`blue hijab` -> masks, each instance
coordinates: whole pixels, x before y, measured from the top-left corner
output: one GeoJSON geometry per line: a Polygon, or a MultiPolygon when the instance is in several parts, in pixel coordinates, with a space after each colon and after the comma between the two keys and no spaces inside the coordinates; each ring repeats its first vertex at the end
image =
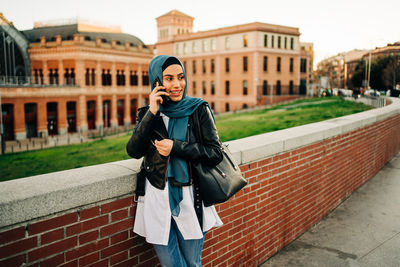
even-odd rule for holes
{"type": "MultiPolygon", "coordinates": [[[[187,79],[184,67],[180,61],[175,57],[165,55],[161,55],[154,58],[149,65],[149,76],[151,84],[151,90],[154,90],[154,81],[158,78],[162,83],[163,79],[163,67],[164,63],[175,62],[172,64],[178,64],[182,67],[186,83],[182,100],[178,102],[168,101],[167,103],[163,103],[160,107],[160,112],[169,117],[168,130],[169,138],[184,141],[186,141],[186,137],[187,133],[189,116],[205,101],[199,98],[190,97],[186,95],[187,89],[187,79]]],[[[189,174],[186,160],[178,157],[170,156],[168,168],[167,178],[172,178],[176,181],[182,183],[189,183],[189,174]]],[[[170,208],[173,216],[178,216],[180,212],[179,203],[183,200],[182,187],[178,187],[172,186],[168,179],[170,208]]]]}

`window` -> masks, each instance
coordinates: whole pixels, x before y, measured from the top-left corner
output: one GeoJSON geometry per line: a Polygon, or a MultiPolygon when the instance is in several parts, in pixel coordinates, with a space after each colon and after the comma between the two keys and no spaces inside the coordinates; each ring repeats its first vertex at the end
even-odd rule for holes
{"type": "Polygon", "coordinates": [[[213,102],[211,102],[211,109],[214,110],[215,108],[215,103],[213,102]]]}
{"type": "Polygon", "coordinates": [[[305,73],[306,73],[307,59],[303,58],[301,58],[300,71],[300,72],[305,73]]]}
{"type": "Polygon", "coordinates": [[[277,81],[276,90],[276,95],[280,95],[281,93],[281,81],[279,80],[277,81]]]}
{"type": "Polygon", "coordinates": [[[215,82],[213,81],[211,81],[211,95],[215,95],[215,82]]]}
{"type": "Polygon", "coordinates": [[[211,73],[214,73],[215,71],[215,60],[213,59],[211,59],[211,73]]]}
{"type": "Polygon", "coordinates": [[[247,72],[248,68],[248,58],[249,57],[245,56],[243,58],[243,71],[246,72],[247,72]]]}
{"type": "Polygon", "coordinates": [[[193,74],[196,74],[196,62],[194,59],[192,62],[193,74]]]}
{"type": "Polygon", "coordinates": [[[202,60],[202,70],[203,74],[206,73],[206,60],[202,60]]]}
{"type": "Polygon", "coordinates": [[[271,47],[274,48],[274,35],[272,35],[271,38],[271,47]]]}
{"type": "Polygon", "coordinates": [[[263,70],[266,71],[268,70],[268,58],[269,57],[265,56],[263,58],[263,70]]]}
{"type": "Polygon", "coordinates": [[[248,106],[245,102],[242,106],[243,109],[247,109],[248,107],[248,106]]]}
{"type": "Polygon", "coordinates": [[[284,48],[287,49],[287,37],[285,37],[284,40],[284,48]]]}
{"type": "Polygon", "coordinates": [[[243,47],[248,47],[248,35],[246,34],[247,35],[243,35],[243,47]]]}
{"type": "Polygon", "coordinates": [[[268,95],[268,84],[266,80],[265,81],[264,79],[263,84],[262,91],[263,89],[262,94],[264,95],[268,95]]]}
{"type": "Polygon", "coordinates": [[[230,38],[229,37],[225,37],[225,48],[228,49],[230,48],[230,38]]]}
{"type": "Polygon", "coordinates": [[[293,81],[291,80],[289,84],[289,94],[292,95],[293,95],[293,81]]]}
{"type": "Polygon", "coordinates": [[[280,48],[281,48],[281,36],[278,36],[278,42],[277,47],[280,48]]]}
{"type": "Polygon", "coordinates": [[[225,106],[226,113],[227,111],[228,113],[230,109],[229,104],[230,103],[226,103],[225,106]]]}
{"type": "Polygon", "coordinates": [[[95,85],[95,70],[93,67],[92,69],[91,72],[92,70],[91,75],[91,85],[95,85]]]}
{"type": "Polygon", "coordinates": [[[247,95],[248,93],[248,84],[247,80],[244,80],[243,83],[243,95],[247,95]]]}
{"type": "Polygon", "coordinates": [[[85,74],[85,85],[90,85],[90,72],[89,68],[87,68],[85,74]]]}
{"type": "Polygon", "coordinates": [[[229,67],[230,63],[230,62],[229,58],[225,58],[225,71],[228,73],[230,69],[229,67]]]}
{"type": "Polygon", "coordinates": [[[138,84],[138,78],[137,71],[130,71],[130,85],[133,86],[137,86],[138,84]]]}
{"type": "Polygon", "coordinates": [[[294,61],[293,63],[293,58],[290,58],[290,72],[293,72],[293,67],[294,61]]]}
{"type": "Polygon", "coordinates": [[[264,47],[268,47],[268,36],[266,33],[264,36],[264,47]]]}
{"type": "Polygon", "coordinates": [[[206,95],[206,83],[204,80],[202,83],[202,91],[203,95],[206,95]]]}
{"type": "Polygon", "coordinates": [[[196,81],[193,81],[193,95],[196,95],[196,81]]]}
{"type": "Polygon", "coordinates": [[[207,40],[202,40],[202,48],[203,52],[209,51],[208,50],[207,40]]]}
{"type": "Polygon", "coordinates": [[[216,50],[216,43],[215,39],[211,39],[211,50],[214,51],[216,50]]]}
{"type": "Polygon", "coordinates": [[[290,49],[293,50],[294,48],[294,38],[291,38],[290,49]]]}
{"type": "Polygon", "coordinates": [[[148,72],[142,72],[142,85],[148,85],[150,84],[149,79],[149,77],[148,72]]]}
{"type": "Polygon", "coordinates": [[[188,52],[187,44],[185,42],[183,45],[183,53],[185,54],[189,53],[188,52]]]}
{"type": "Polygon", "coordinates": [[[228,95],[230,94],[230,82],[229,81],[225,81],[225,94],[228,95]]]}
{"type": "Polygon", "coordinates": [[[277,60],[277,72],[280,72],[281,70],[281,57],[278,57],[277,60]]]}
{"type": "Polygon", "coordinates": [[[187,67],[186,66],[186,61],[183,62],[184,71],[186,72],[187,67]]]}

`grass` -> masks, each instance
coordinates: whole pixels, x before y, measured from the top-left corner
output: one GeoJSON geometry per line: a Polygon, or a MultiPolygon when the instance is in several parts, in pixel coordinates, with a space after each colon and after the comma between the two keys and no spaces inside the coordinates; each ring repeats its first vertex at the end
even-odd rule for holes
{"type": "MultiPolygon", "coordinates": [[[[289,104],[274,106],[273,108],[248,112],[225,115],[216,116],[217,127],[222,142],[226,141],[297,126],[364,111],[372,108],[363,104],[346,101],[336,97],[300,100],[289,104]]],[[[131,158],[125,153],[125,146],[131,134],[77,145],[64,146],[35,151],[23,152],[1,155],[0,158],[0,181],[4,181],[24,177],[63,170],[98,164],[127,159],[131,158]]]]}

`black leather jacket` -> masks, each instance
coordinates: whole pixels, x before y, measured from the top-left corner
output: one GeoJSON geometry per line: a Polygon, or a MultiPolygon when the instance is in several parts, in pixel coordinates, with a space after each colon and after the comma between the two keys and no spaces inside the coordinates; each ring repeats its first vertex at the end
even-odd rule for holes
{"type": "MultiPolygon", "coordinates": [[[[132,157],[138,159],[144,156],[141,172],[149,181],[153,186],[159,189],[164,189],[166,182],[166,176],[169,158],[161,155],[150,141],[168,139],[168,133],[162,118],[159,114],[155,115],[149,111],[149,106],[141,108],[138,112],[137,121],[133,134],[126,146],[127,153],[132,157]]],[[[222,153],[220,149],[218,133],[209,108],[207,104],[202,104],[197,109],[189,118],[187,136],[186,141],[173,140],[173,146],[170,156],[179,157],[188,160],[189,172],[189,184],[180,184],[176,181],[172,181],[175,186],[181,186],[193,184],[193,176],[191,173],[190,162],[195,162],[199,161],[211,165],[217,165],[222,159],[222,153]],[[195,133],[193,127],[193,116],[197,116],[197,112],[201,127],[201,131],[203,138],[202,143],[196,142],[195,133]]],[[[140,193],[136,192],[137,195],[143,195],[144,191],[140,193]]],[[[138,183],[143,183],[140,179],[138,179],[138,183]]],[[[138,184],[137,187],[139,187],[144,186],[138,184]]]]}

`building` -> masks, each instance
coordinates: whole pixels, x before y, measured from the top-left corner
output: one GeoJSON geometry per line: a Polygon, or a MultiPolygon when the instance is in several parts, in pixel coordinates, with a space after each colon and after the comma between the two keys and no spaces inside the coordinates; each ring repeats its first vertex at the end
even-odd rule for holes
{"type": "Polygon", "coordinates": [[[309,50],[301,50],[299,38],[300,33],[298,28],[257,22],[197,32],[192,31],[194,18],[176,10],[173,10],[157,18],[158,41],[155,45],[157,54],[173,54],[182,60],[188,76],[188,94],[197,97],[201,97],[210,103],[215,112],[225,112],[298,98],[302,94],[306,94],[306,87],[309,80],[309,72],[312,65],[311,54],[307,51],[312,51],[312,44],[307,46],[309,50]],[[303,62],[305,80],[300,90],[301,70],[300,62],[303,62]]]}
{"type": "Polygon", "coordinates": [[[137,108],[146,103],[149,91],[148,65],[153,56],[153,50],[145,45],[139,38],[121,32],[119,27],[92,25],[82,20],[36,23],[33,29],[19,32],[1,13],[0,18],[0,89],[5,140],[20,139],[78,132],[85,133],[89,130],[101,130],[105,128],[128,126],[135,123],[137,108]]]}
{"type": "Polygon", "coordinates": [[[307,42],[300,42],[300,49],[301,53],[300,64],[300,93],[303,94],[306,90],[307,92],[307,86],[312,84],[314,81],[313,72],[314,56],[313,43],[307,42]]]}

